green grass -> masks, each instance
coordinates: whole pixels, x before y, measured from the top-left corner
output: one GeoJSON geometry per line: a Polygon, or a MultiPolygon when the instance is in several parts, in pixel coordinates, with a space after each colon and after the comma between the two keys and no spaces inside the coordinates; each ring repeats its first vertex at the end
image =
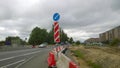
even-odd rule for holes
{"type": "Polygon", "coordinates": [[[79,51],[80,50],[74,50],[76,51],[72,51],[76,57],[82,58],[83,59],[84,58],[84,54],[79,51]]]}
{"type": "Polygon", "coordinates": [[[103,68],[101,66],[97,64],[90,61],[86,61],[88,65],[92,67],[93,68],[103,68]]]}
{"type": "Polygon", "coordinates": [[[73,55],[86,61],[87,64],[92,68],[103,68],[98,64],[94,63],[91,61],[86,60],[83,53],[79,50],[75,50],[71,52],[73,52],[73,55]]]}

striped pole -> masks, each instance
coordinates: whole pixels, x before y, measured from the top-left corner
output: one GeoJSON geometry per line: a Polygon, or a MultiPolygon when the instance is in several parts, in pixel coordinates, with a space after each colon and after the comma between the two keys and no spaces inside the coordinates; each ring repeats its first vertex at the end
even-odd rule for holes
{"type": "Polygon", "coordinates": [[[58,22],[54,22],[54,42],[59,43],[60,41],[60,37],[59,26],[58,22]]]}

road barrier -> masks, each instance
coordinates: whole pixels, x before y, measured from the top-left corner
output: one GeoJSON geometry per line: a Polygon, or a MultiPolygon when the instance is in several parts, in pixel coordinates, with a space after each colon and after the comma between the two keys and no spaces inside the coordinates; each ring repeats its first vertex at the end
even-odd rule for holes
{"type": "Polygon", "coordinates": [[[60,53],[58,54],[59,58],[56,63],[57,67],[58,68],[78,68],[78,66],[69,58],[62,53],[60,53]]]}
{"type": "Polygon", "coordinates": [[[71,61],[70,63],[69,61],[69,68],[78,68],[78,67],[75,63],[71,61]]]}
{"type": "Polygon", "coordinates": [[[58,67],[56,68],[79,68],[73,61],[62,53],[63,50],[64,52],[65,48],[63,46],[59,46],[55,48],[49,53],[48,61],[48,65],[51,67],[55,65],[56,66],[58,67]],[[49,57],[53,57],[54,54],[54,58],[51,58],[49,57]],[[49,63],[54,63],[52,64],[49,63]]]}
{"type": "Polygon", "coordinates": [[[50,51],[49,56],[47,60],[48,62],[48,66],[51,67],[55,67],[56,66],[56,62],[54,54],[51,52],[50,51]]]}

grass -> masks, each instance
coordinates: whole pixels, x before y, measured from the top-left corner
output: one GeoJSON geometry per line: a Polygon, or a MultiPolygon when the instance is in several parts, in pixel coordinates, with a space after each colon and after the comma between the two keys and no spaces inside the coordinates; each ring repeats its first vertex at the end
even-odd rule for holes
{"type": "Polygon", "coordinates": [[[78,58],[80,58],[84,60],[88,65],[89,66],[92,68],[102,68],[99,64],[93,63],[93,62],[89,60],[89,61],[85,59],[84,53],[83,53],[79,50],[72,50],[73,55],[77,57],[78,58]]]}
{"type": "Polygon", "coordinates": [[[74,55],[75,56],[79,58],[83,58],[82,59],[84,58],[84,54],[82,53],[78,50],[73,50],[75,51],[72,51],[74,55]]]}
{"type": "Polygon", "coordinates": [[[86,61],[88,65],[92,67],[93,68],[103,68],[101,66],[97,64],[92,62],[93,61],[86,61]]]}

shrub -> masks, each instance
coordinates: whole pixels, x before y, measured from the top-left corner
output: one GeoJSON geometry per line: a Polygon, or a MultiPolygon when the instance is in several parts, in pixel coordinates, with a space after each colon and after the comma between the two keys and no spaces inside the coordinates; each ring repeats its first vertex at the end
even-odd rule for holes
{"type": "Polygon", "coordinates": [[[111,41],[110,44],[111,46],[115,46],[119,44],[120,42],[120,40],[116,39],[115,39],[111,41]]]}
{"type": "Polygon", "coordinates": [[[76,41],[75,43],[76,45],[80,45],[80,41],[76,41]]]}

